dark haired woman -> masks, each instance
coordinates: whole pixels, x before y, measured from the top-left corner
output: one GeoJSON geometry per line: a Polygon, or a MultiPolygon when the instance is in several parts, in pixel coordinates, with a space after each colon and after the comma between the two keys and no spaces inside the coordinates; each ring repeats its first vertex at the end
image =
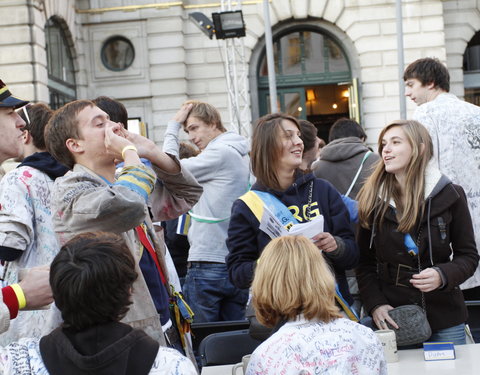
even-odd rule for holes
{"type": "Polygon", "coordinates": [[[262,206],[267,206],[287,229],[294,223],[305,223],[323,215],[324,227],[319,227],[317,235],[313,237],[314,243],[324,254],[328,262],[334,269],[341,294],[348,304],[352,303],[345,276],[345,270],[352,268],[357,264],[359,255],[349,220],[348,212],[339,194],[330,183],[314,177],[311,173],[305,174],[299,170],[302,161],[303,145],[299,123],[294,117],[284,114],[278,113],[265,116],[259,119],[255,127],[252,139],[251,160],[252,171],[257,179],[251,190],[256,193],[249,192],[234,202],[228,233],[227,246],[230,252],[226,259],[230,278],[233,284],[240,288],[248,288],[252,281],[256,263],[263,249],[272,238],[260,228],[261,217],[258,212],[263,210],[262,206]],[[260,197],[268,201],[260,201],[255,197],[260,197]]]}

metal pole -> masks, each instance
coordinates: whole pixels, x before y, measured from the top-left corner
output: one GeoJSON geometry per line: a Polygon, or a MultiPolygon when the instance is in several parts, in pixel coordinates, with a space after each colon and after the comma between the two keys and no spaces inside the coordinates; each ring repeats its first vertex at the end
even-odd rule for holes
{"type": "Polygon", "coordinates": [[[399,93],[400,115],[400,119],[406,119],[406,105],[405,88],[403,79],[404,67],[404,56],[403,33],[403,27],[402,20],[403,22],[402,9],[402,0],[396,0],[396,14],[397,48],[397,55],[398,73],[399,93]]]}
{"type": "Polygon", "coordinates": [[[263,0],[264,10],[265,34],[267,64],[269,83],[269,89],[270,103],[271,113],[275,113],[278,111],[277,102],[276,78],[275,73],[274,61],[273,48],[272,37],[271,24],[269,12],[269,0],[263,0]]]}

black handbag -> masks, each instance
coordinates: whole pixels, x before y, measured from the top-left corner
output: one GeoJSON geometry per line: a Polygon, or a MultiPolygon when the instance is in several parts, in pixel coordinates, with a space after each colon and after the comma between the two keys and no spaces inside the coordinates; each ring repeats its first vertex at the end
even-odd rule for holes
{"type": "MultiPolygon", "coordinates": [[[[387,323],[387,326],[395,332],[397,344],[399,346],[405,346],[419,344],[423,343],[431,337],[432,333],[431,328],[426,315],[426,306],[424,294],[420,290],[422,306],[415,305],[415,304],[399,306],[389,311],[388,313],[400,328],[396,329],[387,323]]],[[[420,228],[416,243],[417,247],[420,248],[420,242],[422,230],[420,228]]],[[[421,265],[419,251],[417,255],[418,267],[418,272],[420,273],[422,269],[421,265]]]]}
{"type": "Polygon", "coordinates": [[[431,337],[432,333],[425,311],[420,306],[412,304],[413,305],[403,305],[393,309],[388,312],[392,319],[396,322],[400,329],[396,329],[387,322],[388,327],[395,332],[397,344],[399,346],[405,346],[423,343],[431,337]]]}

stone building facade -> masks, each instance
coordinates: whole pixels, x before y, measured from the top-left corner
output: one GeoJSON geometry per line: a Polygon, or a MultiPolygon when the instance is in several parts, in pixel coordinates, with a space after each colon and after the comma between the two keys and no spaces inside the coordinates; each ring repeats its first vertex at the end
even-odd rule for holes
{"type": "MultiPolygon", "coordinates": [[[[60,104],[73,98],[92,98],[102,95],[113,96],[125,104],[131,117],[139,119],[147,124],[149,136],[160,144],[166,123],[186,99],[200,99],[220,108],[228,128],[228,99],[222,51],[224,41],[210,40],[188,18],[189,13],[199,11],[207,14],[220,11],[220,5],[206,0],[161,1],[146,0],[0,0],[0,76],[16,94],[27,99],[60,104]],[[102,52],[108,50],[111,67],[107,68],[102,52]],[[116,42],[106,46],[108,40],[116,42]]],[[[295,109],[299,115],[326,123],[352,110],[353,94],[358,95],[357,103],[361,122],[373,144],[380,128],[400,116],[398,79],[395,0],[271,0],[270,14],[277,59],[283,110],[295,109]]],[[[447,64],[451,74],[451,91],[462,98],[465,94],[464,57],[467,49],[478,36],[480,28],[480,0],[402,0],[405,65],[419,57],[435,56],[447,64]]],[[[264,56],[265,52],[263,6],[261,0],[243,1],[242,9],[246,26],[246,36],[243,40],[247,65],[250,100],[249,112],[252,119],[267,111],[268,94],[265,88],[264,56]]],[[[480,87],[480,82],[473,48],[473,68],[467,85],[474,98],[480,87]]],[[[407,100],[408,115],[412,114],[415,105],[407,100]]]]}

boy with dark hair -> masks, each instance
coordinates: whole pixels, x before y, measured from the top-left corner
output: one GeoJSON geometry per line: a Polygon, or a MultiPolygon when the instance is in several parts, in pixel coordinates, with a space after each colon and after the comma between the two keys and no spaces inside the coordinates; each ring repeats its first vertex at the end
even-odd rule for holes
{"type": "MultiPolygon", "coordinates": [[[[413,62],[405,69],[403,78],[408,88],[411,81],[408,81],[414,79],[420,82],[421,86],[432,85],[432,87],[442,91],[449,92],[450,88],[450,76],[447,68],[436,58],[422,58],[413,62]]],[[[416,102],[419,105],[424,103],[416,102]]]]}
{"type": "Polygon", "coordinates": [[[351,137],[355,137],[360,138],[365,143],[367,136],[365,132],[359,124],[354,120],[347,118],[341,118],[336,120],[330,129],[329,134],[329,143],[337,139],[342,138],[351,137]]]}
{"type": "Polygon", "coordinates": [[[139,276],[134,284],[132,296],[133,304],[123,321],[135,327],[142,328],[150,335],[164,345],[167,341],[172,346],[177,346],[179,341],[178,333],[172,323],[169,311],[170,288],[164,258],[165,250],[164,245],[156,236],[148,213],[147,202],[150,195],[154,196],[152,210],[155,216],[164,220],[171,219],[187,211],[199,199],[202,189],[191,175],[181,168],[177,159],[163,152],[150,139],[128,132],[120,124],[111,122],[106,113],[87,100],[80,100],[69,103],[55,112],[46,129],[47,146],[54,156],[74,169],[55,182],[52,203],[55,230],[62,244],[78,233],[95,230],[110,231],[122,235],[135,259],[135,267],[139,276]],[[124,160],[124,166],[116,179],[115,175],[115,160],[124,160]],[[144,166],[140,160],[140,156],[152,161],[153,170],[144,166]]]}
{"type": "Polygon", "coordinates": [[[97,232],[81,234],[73,238],[63,246],[51,264],[50,273],[50,283],[56,305],[60,310],[65,323],[40,339],[25,339],[1,349],[0,362],[0,373],[5,374],[42,374],[47,372],[51,375],[70,374],[116,374],[155,375],[196,374],[193,364],[176,350],[160,347],[158,343],[140,330],[119,322],[128,312],[133,285],[138,276],[135,270],[135,261],[126,243],[120,236],[110,233],[97,232]]]}
{"type": "MultiPolygon", "coordinates": [[[[19,110],[25,124],[21,140],[23,144],[22,152],[19,158],[22,162],[17,168],[6,174],[0,183],[0,257],[4,264],[2,279],[8,284],[13,284],[19,281],[19,270],[50,264],[60,247],[53,229],[50,206],[51,200],[51,192],[55,179],[65,174],[68,169],[53,158],[45,149],[44,129],[53,112],[48,106],[40,103],[26,106],[19,110]]],[[[23,337],[39,337],[55,328],[60,322],[60,317],[57,310],[52,307],[46,310],[26,311],[21,311],[16,319],[12,321],[8,331],[0,336],[0,344],[4,345],[23,337]]]]}
{"type": "Polygon", "coordinates": [[[346,193],[353,181],[358,170],[361,170],[349,194],[350,198],[355,199],[356,195],[372,171],[373,167],[379,159],[378,155],[371,152],[364,143],[366,135],[362,128],[356,121],[345,118],[340,118],[331,127],[329,135],[329,142],[322,150],[319,161],[314,164],[313,171],[316,177],[325,179],[334,185],[335,188],[342,194],[346,193]]]}
{"type": "Polygon", "coordinates": [[[123,124],[124,128],[128,130],[128,114],[127,110],[123,104],[119,101],[106,96],[100,96],[93,100],[93,103],[109,115],[111,121],[123,124]]]}
{"type": "MultiPolygon", "coordinates": [[[[465,191],[473,223],[477,248],[480,253],[480,190],[478,165],[480,165],[480,107],[462,100],[449,92],[450,86],[450,77],[447,69],[437,58],[423,58],[410,63],[404,73],[405,87],[405,95],[411,98],[418,106],[415,111],[413,118],[426,127],[432,138],[434,149],[434,161],[442,173],[449,177],[453,183],[461,185],[465,191]]],[[[480,300],[480,265],[474,275],[461,285],[461,289],[468,289],[464,292],[466,299],[480,300]]]]}
{"type": "Polygon", "coordinates": [[[300,167],[303,171],[310,171],[313,163],[319,158],[320,154],[320,139],[317,135],[318,131],[314,124],[306,120],[299,120],[301,134],[300,138],[302,139],[304,146],[303,154],[302,159],[302,163],[300,167]]]}

